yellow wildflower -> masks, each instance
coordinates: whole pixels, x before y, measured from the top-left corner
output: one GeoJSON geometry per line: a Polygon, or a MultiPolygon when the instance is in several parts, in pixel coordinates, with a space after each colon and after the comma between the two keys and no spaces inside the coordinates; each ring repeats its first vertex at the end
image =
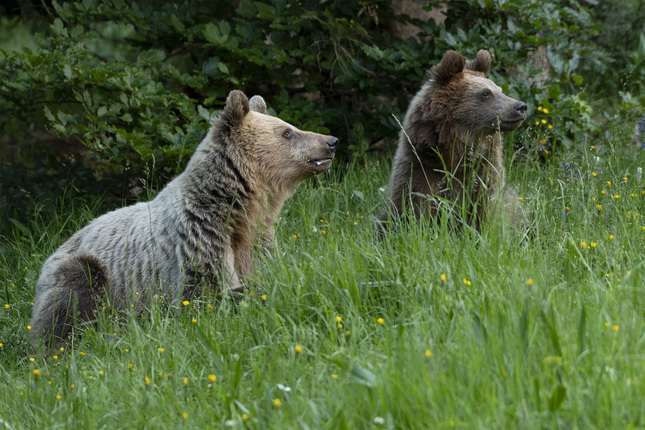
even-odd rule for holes
{"type": "Polygon", "coordinates": [[[294,348],[295,352],[298,354],[300,354],[302,351],[302,347],[298,345],[297,344],[294,348]]]}
{"type": "Polygon", "coordinates": [[[279,408],[281,405],[281,400],[279,398],[275,398],[273,401],[273,403],[274,407],[279,408]]]}
{"type": "Polygon", "coordinates": [[[211,384],[216,382],[216,375],[212,374],[209,374],[208,379],[211,384]]]}

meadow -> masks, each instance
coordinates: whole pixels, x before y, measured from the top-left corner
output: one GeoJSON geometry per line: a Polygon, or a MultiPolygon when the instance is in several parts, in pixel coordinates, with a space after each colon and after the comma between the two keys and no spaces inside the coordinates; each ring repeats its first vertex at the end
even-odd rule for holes
{"type": "Polygon", "coordinates": [[[328,429],[409,428],[428,429],[513,428],[614,429],[645,428],[645,297],[643,261],[645,178],[637,178],[637,168],[645,165],[642,148],[631,144],[631,135],[617,128],[610,138],[576,152],[554,155],[507,157],[510,183],[516,187],[531,225],[530,235],[519,234],[499,219],[484,226],[481,235],[466,228],[457,236],[443,223],[434,226],[428,221],[410,223],[377,242],[372,231],[372,216],[382,209],[390,167],[388,158],[370,158],[363,164],[335,165],[331,171],[303,183],[288,202],[276,227],[277,245],[257,274],[264,288],[246,294],[239,305],[207,298],[165,307],[153,306],[145,317],[121,319],[106,311],[96,326],[87,327],[84,336],[55,351],[39,351],[28,342],[29,319],[36,281],[43,261],[74,232],[104,210],[97,197],[61,198],[47,205],[34,203],[21,222],[8,211],[1,216],[9,234],[0,239],[0,427],[10,429],[37,428],[175,428],[328,429]]]}

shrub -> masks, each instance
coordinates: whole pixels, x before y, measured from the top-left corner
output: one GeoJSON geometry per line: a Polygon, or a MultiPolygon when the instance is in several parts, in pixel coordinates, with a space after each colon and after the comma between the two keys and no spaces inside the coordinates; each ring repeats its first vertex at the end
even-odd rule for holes
{"type": "MultiPolygon", "coordinates": [[[[14,133],[43,126],[62,137],[82,141],[98,164],[118,173],[128,169],[136,176],[149,169],[163,181],[181,168],[233,87],[264,96],[276,115],[305,129],[334,134],[342,139],[345,158],[361,158],[379,142],[394,143],[399,127],[393,115],[401,118],[411,97],[425,78],[425,69],[437,62],[447,49],[455,49],[472,58],[480,48],[488,48],[495,56],[493,77],[507,92],[529,103],[531,119],[541,114],[536,107],[546,107],[553,129],[526,127],[521,142],[532,149],[546,139],[545,148],[568,149],[587,142],[599,131],[587,90],[617,94],[620,83],[608,78],[616,58],[625,56],[612,50],[599,24],[608,22],[612,7],[595,8],[596,2],[489,0],[448,2],[445,21],[440,24],[393,13],[391,1],[358,2],[291,0],[253,1],[193,0],[163,1],[87,0],[60,4],[54,1],[49,27],[36,35],[39,48],[0,52],[0,127],[14,133]],[[418,37],[400,41],[384,24],[395,21],[419,26],[418,37]],[[546,46],[552,75],[542,81],[531,55],[546,46]]],[[[621,3],[624,19],[643,8],[635,1],[621,3]]],[[[638,42],[623,37],[622,46],[636,51],[638,42]]],[[[607,33],[613,35],[623,22],[613,22],[607,33]]],[[[623,110],[638,107],[637,98],[625,96],[632,101],[623,110]]],[[[425,9],[440,7],[444,2],[429,1],[425,9]]]]}

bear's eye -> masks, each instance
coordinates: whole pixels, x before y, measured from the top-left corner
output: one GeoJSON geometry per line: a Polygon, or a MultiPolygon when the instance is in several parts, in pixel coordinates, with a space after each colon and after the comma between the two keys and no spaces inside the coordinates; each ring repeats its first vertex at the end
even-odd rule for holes
{"type": "Polygon", "coordinates": [[[488,90],[483,90],[480,95],[482,99],[487,99],[492,96],[492,93],[488,90]]]}
{"type": "Polygon", "coordinates": [[[288,129],[283,132],[283,137],[289,139],[287,138],[291,138],[293,136],[293,132],[290,130],[288,129]]]}

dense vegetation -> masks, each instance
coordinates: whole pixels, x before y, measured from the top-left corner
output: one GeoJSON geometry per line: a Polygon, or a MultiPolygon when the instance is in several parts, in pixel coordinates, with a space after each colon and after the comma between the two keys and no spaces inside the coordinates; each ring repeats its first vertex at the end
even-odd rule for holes
{"type": "MultiPolygon", "coordinates": [[[[0,130],[22,147],[45,131],[89,148],[92,161],[106,168],[102,180],[110,179],[117,195],[137,185],[136,177],[156,178],[161,185],[182,167],[232,88],[263,96],[278,116],[303,128],[339,136],[347,159],[362,158],[369,150],[391,148],[399,129],[395,116],[400,118],[425,76],[425,70],[438,61],[447,49],[456,49],[471,59],[479,49],[488,48],[495,56],[492,76],[504,89],[530,106],[529,114],[540,121],[539,105],[549,109],[551,129],[529,124],[520,132],[526,137],[516,145],[531,153],[585,147],[607,131],[606,118],[628,116],[636,122],[645,98],[645,7],[642,1],[558,1],[494,0],[447,3],[442,24],[394,14],[392,1],[321,1],[285,0],[265,2],[216,0],[164,1],[85,0],[76,2],[32,4],[28,7],[4,6],[2,21],[5,43],[0,46],[0,130]],[[415,24],[420,32],[404,41],[396,36],[395,24],[415,24]],[[546,48],[550,71],[537,68],[533,60],[539,48],[546,48]]],[[[17,200],[26,184],[7,179],[2,186],[3,198],[17,200]]],[[[79,187],[89,175],[70,167],[60,183],[72,173],[79,187]]],[[[58,185],[48,180],[26,190],[36,194],[58,185]]],[[[38,154],[43,143],[38,140],[25,156],[38,154]]],[[[426,10],[443,8],[444,2],[428,1],[426,10]]]]}
{"type": "MultiPolygon", "coordinates": [[[[33,1],[0,3],[0,425],[11,429],[82,426],[88,428],[174,427],[291,428],[643,428],[645,389],[643,335],[645,328],[644,252],[645,178],[639,175],[645,142],[645,4],[641,1],[478,0],[450,2],[441,24],[394,14],[392,1],[157,1],[88,0],[62,3],[33,1]],[[153,306],[145,317],[121,319],[106,309],[98,324],[60,351],[42,352],[28,343],[28,326],[36,281],[43,261],[76,230],[101,213],[136,198],[148,199],[182,168],[233,87],[266,97],[272,113],[305,129],[331,133],[340,137],[345,149],[329,173],[303,183],[286,206],[276,228],[278,245],[257,273],[265,289],[250,293],[239,305],[207,299],[163,309],[153,306]],[[431,227],[429,220],[408,225],[377,242],[371,231],[371,218],[382,206],[398,122],[429,67],[449,48],[471,57],[482,47],[494,52],[493,79],[530,106],[529,122],[507,137],[506,165],[531,224],[530,235],[520,236],[501,221],[486,225],[481,234],[466,229],[455,236],[444,221],[431,227]],[[392,22],[416,24],[421,30],[417,38],[397,39],[392,22]],[[551,69],[548,78],[535,65],[535,53],[545,47],[551,69]]],[[[428,9],[442,7],[444,2],[427,1],[428,9]]]]}

